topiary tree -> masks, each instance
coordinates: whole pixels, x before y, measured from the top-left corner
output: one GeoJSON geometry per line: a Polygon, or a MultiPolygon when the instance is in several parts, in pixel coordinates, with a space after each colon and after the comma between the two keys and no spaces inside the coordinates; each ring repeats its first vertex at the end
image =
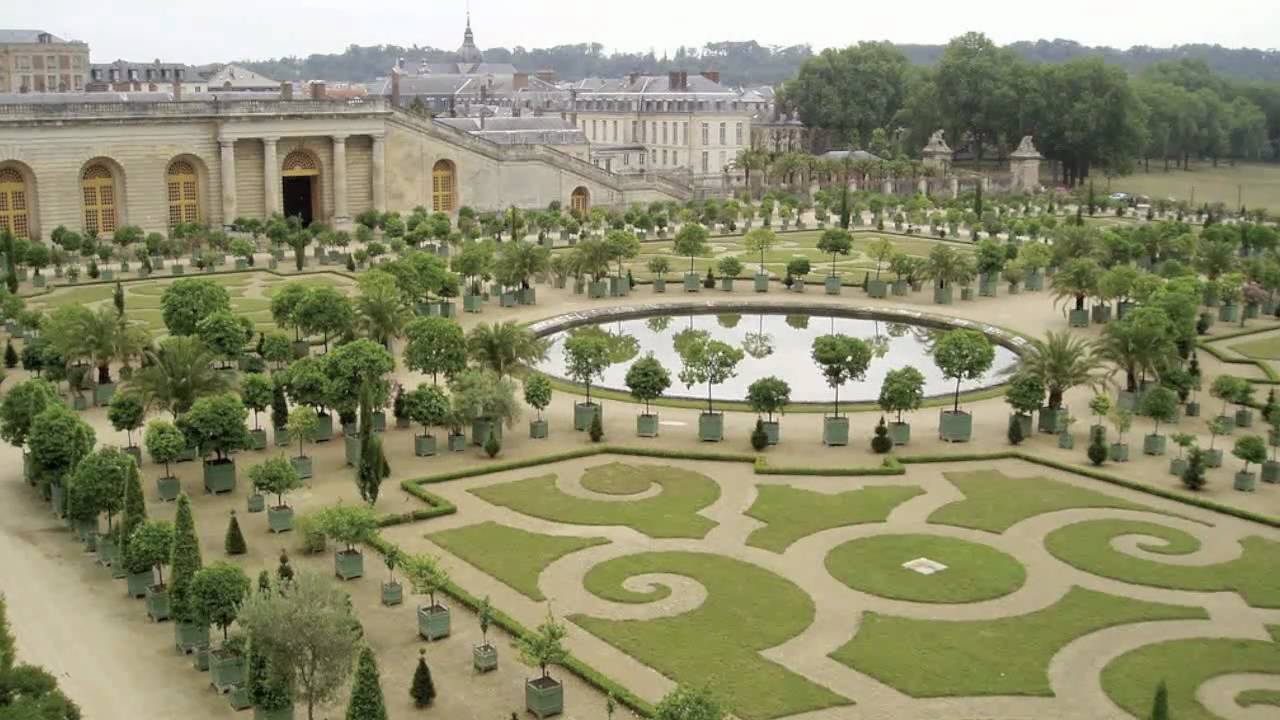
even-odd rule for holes
{"type": "MultiPolygon", "coordinates": [[[[847,256],[852,248],[852,238],[848,231],[840,228],[834,228],[824,231],[817,244],[817,249],[826,254],[831,256],[831,276],[837,275],[836,268],[837,256],[847,256]]],[[[879,264],[877,270],[877,279],[879,270],[879,264]]]]}
{"type": "MultiPolygon", "coordinates": [[[[60,403],[52,403],[35,416],[31,424],[28,442],[31,458],[33,474],[46,494],[51,486],[62,485],[79,462],[92,451],[96,436],[92,428],[69,408],[60,403]]],[[[57,508],[61,514],[65,508],[57,508]]]]}
{"type": "Polygon", "coordinates": [[[651,352],[631,365],[625,377],[625,382],[632,397],[636,400],[644,403],[644,415],[651,415],[650,408],[650,403],[662,396],[670,386],[671,382],[670,373],[651,352]]]}
{"type": "Polygon", "coordinates": [[[161,297],[161,313],[163,322],[171,335],[180,336],[196,334],[198,324],[201,320],[210,315],[221,312],[231,312],[230,295],[226,288],[208,279],[188,278],[176,280],[167,287],[161,297]]]}
{"type": "Polygon", "coordinates": [[[410,419],[423,426],[424,436],[432,437],[431,428],[446,423],[450,409],[449,399],[437,386],[422,384],[414,390],[406,394],[404,399],[406,411],[410,419]]]}
{"type": "Polygon", "coordinates": [[[678,376],[685,385],[690,386],[706,383],[708,388],[708,404],[707,413],[713,413],[713,387],[735,376],[737,366],[745,356],[743,351],[724,342],[710,339],[706,334],[694,335],[678,349],[683,366],[678,376]]]}
{"type": "MultiPolygon", "coordinates": [[[[653,720],[724,720],[726,713],[708,688],[697,688],[681,685],[665,695],[654,709],[653,720]]],[[[607,702],[612,703],[612,695],[610,695],[607,702]]]]}
{"type": "Polygon", "coordinates": [[[816,337],[812,344],[811,358],[821,367],[827,383],[834,391],[834,417],[839,417],[839,387],[847,381],[863,379],[869,366],[872,356],[871,346],[864,340],[840,334],[833,334],[816,337]]]}
{"type": "Polygon", "coordinates": [[[69,479],[68,488],[68,514],[73,520],[92,522],[96,530],[99,516],[106,513],[108,525],[108,536],[112,533],[114,516],[121,511],[123,503],[123,485],[128,473],[129,466],[134,464],[131,458],[115,448],[99,448],[80,461],[69,479]]]}
{"type": "Polygon", "coordinates": [[[361,648],[356,665],[355,675],[345,716],[346,720],[387,720],[387,713],[376,660],[371,649],[366,645],[361,648]]]}
{"type": "Polygon", "coordinates": [[[251,442],[245,424],[249,413],[239,397],[230,392],[198,399],[184,417],[186,434],[190,443],[206,456],[212,452],[215,458],[210,465],[231,462],[230,454],[248,448],[251,442]]]}
{"type": "Polygon", "coordinates": [[[549,666],[562,664],[568,658],[568,653],[562,644],[567,632],[564,625],[556,621],[549,609],[546,618],[530,635],[519,638],[518,645],[522,659],[526,664],[539,666],[542,681],[551,681],[548,671],[549,666]]]}
{"type": "Polygon", "coordinates": [[[230,513],[230,517],[227,529],[224,535],[224,551],[229,555],[241,555],[247,553],[247,547],[235,512],[233,509],[230,513]]]}
{"type": "Polygon", "coordinates": [[[933,353],[936,365],[942,370],[944,377],[957,381],[954,395],[953,412],[960,412],[958,405],[961,381],[976,380],[988,371],[994,361],[995,352],[991,342],[983,333],[973,330],[957,329],[946,332],[935,344],[933,353]]]}
{"type": "Polygon", "coordinates": [[[758,414],[765,413],[769,422],[773,422],[774,413],[785,414],[785,409],[790,400],[791,387],[788,383],[775,376],[768,376],[753,381],[748,388],[746,399],[752,410],[758,414]]]}
{"type": "Polygon", "coordinates": [[[170,468],[170,464],[178,459],[187,447],[187,440],[181,431],[171,422],[158,419],[148,423],[144,436],[144,446],[154,462],[162,463],[165,468],[164,479],[173,478],[170,468]]]}
{"type": "Polygon", "coordinates": [[[250,579],[239,566],[228,562],[216,562],[196,572],[191,582],[191,596],[194,608],[200,624],[217,626],[222,632],[224,645],[229,637],[229,628],[236,620],[239,609],[249,591],[251,584],[250,579]]]}
{"type": "Polygon", "coordinates": [[[162,590],[165,586],[163,576],[163,565],[169,561],[174,538],[174,526],[167,521],[149,520],[138,527],[131,533],[125,556],[126,567],[131,574],[153,571],[153,587],[162,590]]]}
{"type": "Polygon", "coordinates": [[[252,338],[253,332],[253,323],[247,316],[234,314],[229,310],[222,310],[205,316],[197,322],[195,334],[222,362],[222,368],[230,368],[242,355],[245,347],[252,338]]]}
{"type": "Polygon", "coordinates": [[[1045,395],[1045,387],[1037,376],[1024,373],[1018,373],[1006,388],[1005,402],[1011,406],[1019,417],[1029,416],[1042,406],[1045,395]]]}
{"type": "Polygon", "coordinates": [[[277,495],[277,508],[283,508],[287,506],[283,499],[283,495],[303,487],[303,480],[291,462],[283,457],[272,457],[250,468],[249,473],[250,480],[258,491],[277,495]]]}
{"type": "Polygon", "coordinates": [[[436,601],[436,593],[441,592],[448,585],[449,577],[447,570],[440,565],[437,558],[425,555],[410,555],[405,560],[405,572],[415,592],[419,594],[426,594],[429,600],[428,609],[433,610],[444,610],[443,606],[436,601]]]}
{"type": "Polygon", "coordinates": [[[888,435],[888,429],[882,415],[874,430],[874,435],[871,441],[871,446],[874,452],[881,454],[889,453],[893,447],[893,441],[888,435]]]}
{"type": "Polygon", "coordinates": [[[684,224],[677,233],[673,245],[673,253],[690,258],[689,274],[695,273],[694,264],[696,257],[705,255],[709,250],[707,243],[709,232],[705,227],[697,223],[691,222],[684,224]]]}
{"type": "Polygon", "coordinates": [[[1193,491],[1199,491],[1206,485],[1204,452],[1199,447],[1193,447],[1189,453],[1187,466],[1180,478],[1186,488],[1193,491]]]}
{"type": "Polygon", "coordinates": [[[1214,379],[1210,389],[1211,396],[1224,401],[1220,415],[1225,416],[1230,403],[1238,402],[1241,395],[1247,392],[1251,394],[1252,390],[1248,383],[1242,378],[1229,375],[1220,375],[1214,379]]]}
{"type": "Polygon", "coordinates": [[[254,425],[254,430],[260,430],[259,414],[272,404],[275,391],[275,386],[271,378],[263,373],[250,373],[243,378],[240,388],[240,394],[243,404],[249,409],[253,411],[254,425]]]}
{"type": "Polygon", "coordinates": [[[921,406],[924,396],[924,376],[912,366],[907,366],[888,371],[884,378],[878,400],[878,405],[883,411],[897,413],[895,424],[902,424],[902,413],[916,410],[921,406]]]}
{"type": "Polygon", "coordinates": [[[349,553],[358,553],[357,545],[366,542],[375,535],[378,525],[378,519],[373,510],[367,506],[338,504],[321,510],[317,517],[318,524],[325,536],[345,545],[345,551],[349,553]]]}
{"type": "Polygon", "coordinates": [[[1105,441],[1105,428],[1100,425],[1096,425],[1091,429],[1090,436],[1090,443],[1087,450],[1087,456],[1092,464],[1096,466],[1100,466],[1107,460],[1108,452],[1105,441]]]}
{"type": "Polygon", "coordinates": [[[601,333],[581,332],[572,334],[564,343],[564,352],[567,372],[570,377],[584,386],[586,395],[585,405],[592,405],[590,392],[592,381],[602,376],[611,363],[609,342],[601,333]]]}
{"type": "Polygon", "coordinates": [[[178,496],[173,533],[173,541],[169,553],[169,562],[171,569],[170,606],[175,623],[184,624],[196,624],[200,618],[192,593],[192,585],[195,575],[203,566],[199,540],[195,530],[190,500],[184,492],[178,496]]]}
{"type": "Polygon", "coordinates": [[[56,386],[47,380],[38,378],[32,378],[10,388],[0,403],[0,437],[12,445],[20,448],[26,445],[31,425],[35,418],[51,404],[61,404],[61,399],[56,386]]]}
{"type": "Polygon", "coordinates": [[[524,399],[526,403],[538,411],[538,420],[542,420],[542,413],[550,404],[552,397],[552,386],[550,380],[541,374],[533,374],[524,380],[524,399]]]}
{"type": "Polygon", "coordinates": [[[442,317],[423,317],[411,321],[404,331],[407,339],[403,354],[406,365],[409,369],[432,375],[433,383],[438,383],[438,377],[442,374],[448,379],[465,368],[467,361],[467,349],[464,335],[460,325],[454,319],[442,317]]]}
{"type": "Polygon", "coordinates": [[[306,458],[304,443],[313,438],[319,426],[319,421],[316,412],[312,407],[304,405],[296,408],[289,413],[286,427],[289,438],[299,444],[299,459],[306,458]]]}
{"type": "Polygon", "coordinates": [[[435,700],[436,692],[430,670],[425,660],[425,649],[420,647],[418,660],[413,677],[410,689],[410,695],[414,702],[415,707],[421,708],[429,706],[435,700]]]}
{"type": "Polygon", "coordinates": [[[1170,423],[1177,420],[1178,398],[1175,392],[1163,386],[1148,389],[1144,394],[1140,406],[1142,414],[1149,416],[1154,422],[1153,436],[1158,436],[1161,422],[1170,423]]]}
{"type": "Polygon", "coordinates": [[[1241,472],[1247,474],[1250,463],[1259,464],[1266,460],[1267,451],[1265,441],[1258,435],[1247,435],[1236,439],[1232,452],[1234,456],[1244,461],[1244,465],[1241,472]]]}
{"type": "Polygon", "coordinates": [[[131,433],[141,427],[145,416],[145,408],[140,398],[134,393],[117,393],[111,399],[108,410],[108,419],[116,431],[126,431],[128,447],[135,448],[131,433]]]}
{"type": "Polygon", "coordinates": [[[767,228],[758,228],[748,231],[743,240],[745,250],[759,256],[759,266],[758,271],[761,275],[767,272],[765,268],[766,255],[777,243],[777,236],[773,231],[767,228]]]}

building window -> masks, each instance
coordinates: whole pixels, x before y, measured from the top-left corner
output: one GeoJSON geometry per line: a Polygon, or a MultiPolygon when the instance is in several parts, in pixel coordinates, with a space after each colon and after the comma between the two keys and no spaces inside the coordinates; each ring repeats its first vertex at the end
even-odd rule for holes
{"type": "Polygon", "coordinates": [[[639,166],[645,166],[648,153],[642,150],[638,154],[639,166]]]}
{"type": "Polygon", "coordinates": [[[726,131],[726,123],[719,123],[719,144],[723,145],[727,144],[726,131]]]}
{"type": "Polygon", "coordinates": [[[597,133],[597,125],[598,121],[594,119],[592,121],[591,138],[593,141],[598,140],[597,133]]]}
{"type": "Polygon", "coordinates": [[[612,124],[611,132],[612,140],[616,142],[618,139],[618,121],[614,120],[612,124]]]}
{"type": "Polygon", "coordinates": [[[657,149],[652,149],[651,152],[651,164],[657,164],[657,149]]]}
{"type": "Polygon", "coordinates": [[[704,174],[709,172],[709,151],[703,151],[701,157],[701,167],[704,174]]]}
{"type": "Polygon", "coordinates": [[[28,198],[24,179],[19,171],[11,167],[0,169],[0,235],[8,232],[19,238],[30,238],[28,198]]]}
{"type": "Polygon", "coordinates": [[[439,160],[434,164],[432,172],[432,208],[434,212],[452,213],[455,208],[456,198],[456,170],[454,164],[447,160],[439,160]]]}
{"type": "Polygon", "coordinates": [[[742,122],[738,122],[736,125],[736,132],[735,134],[736,140],[735,144],[739,146],[743,144],[743,137],[744,127],[742,122]]]}
{"type": "Polygon", "coordinates": [[[16,68],[20,71],[30,71],[32,68],[32,60],[30,56],[19,55],[16,59],[16,68]]]}
{"type": "Polygon", "coordinates": [[[657,143],[659,135],[658,137],[657,121],[651,121],[650,126],[650,134],[654,143],[657,143]]]}
{"type": "Polygon", "coordinates": [[[94,163],[83,172],[81,184],[84,207],[84,231],[91,236],[114,232],[117,222],[115,187],[113,174],[107,166],[101,163],[94,163]]]}
{"type": "Polygon", "coordinates": [[[668,163],[668,151],[664,149],[662,152],[662,165],[667,167],[668,163]]]}
{"type": "Polygon", "coordinates": [[[668,144],[668,123],[664,121],[662,124],[662,144],[668,144]]]}
{"type": "Polygon", "coordinates": [[[678,151],[672,150],[672,166],[678,166],[679,164],[678,155],[678,151]]]}
{"type": "Polygon", "coordinates": [[[570,204],[571,211],[575,211],[580,214],[584,214],[588,212],[590,208],[590,196],[589,192],[585,187],[579,186],[571,193],[570,204]]]}
{"type": "Polygon", "coordinates": [[[636,142],[640,140],[638,134],[638,125],[637,121],[631,121],[631,133],[628,139],[629,142],[636,142]]]}
{"type": "Polygon", "coordinates": [[[702,123],[701,128],[701,142],[704,146],[709,144],[709,130],[710,128],[709,123],[702,123]]]}
{"type": "Polygon", "coordinates": [[[622,156],[623,164],[625,166],[629,166],[630,154],[625,151],[622,156]]]}
{"type": "Polygon", "coordinates": [[[681,125],[682,131],[681,133],[682,139],[680,143],[682,145],[688,144],[688,122],[682,122],[681,125]]]}
{"type": "Polygon", "coordinates": [[[166,179],[169,227],[171,228],[181,223],[199,223],[199,206],[198,180],[194,169],[188,161],[176,161],[169,166],[166,179]]]}
{"type": "Polygon", "coordinates": [[[719,169],[724,172],[726,165],[726,152],[722,150],[718,153],[719,169]]]}

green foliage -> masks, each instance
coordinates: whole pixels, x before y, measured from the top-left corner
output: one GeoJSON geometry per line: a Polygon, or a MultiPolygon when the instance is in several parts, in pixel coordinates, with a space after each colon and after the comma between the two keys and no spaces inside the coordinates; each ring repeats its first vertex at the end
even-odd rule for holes
{"type": "Polygon", "coordinates": [[[610,356],[610,349],[607,339],[596,333],[574,333],[563,343],[567,374],[576,381],[584,385],[586,393],[586,402],[591,403],[590,389],[592,381],[602,376],[611,363],[610,356]]]}
{"type": "Polygon", "coordinates": [[[1258,464],[1266,460],[1267,446],[1263,438],[1257,435],[1246,435],[1235,440],[1232,455],[1244,461],[1243,471],[1247,472],[1251,463],[1258,464]]]}
{"type": "Polygon", "coordinates": [[[173,532],[173,540],[169,555],[169,562],[171,570],[170,589],[171,609],[176,623],[194,623],[199,619],[192,596],[191,587],[195,575],[203,566],[199,540],[196,532],[189,498],[184,492],[178,496],[173,532]]]}
{"type": "Polygon", "coordinates": [[[7,339],[4,354],[4,364],[5,368],[12,369],[16,367],[19,363],[19,357],[16,351],[13,347],[11,339],[7,339]]]}
{"type": "Polygon", "coordinates": [[[961,381],[978,379],[989,370],[994,360],[994,348],[990,340],[982,333],[974,330],[956,329],[944,333],[935,344],[933,352],[935,363],[943,372],[944,377],[956,380],[954,410],[958,412],[959,389],[961,381]]]}
{"type": "Polygon", "coordinates": [[[226,461],[231,453],[249,448],[250,440],[245,424],[248,412],[240,398],[231,392],[197,399],[183,418],[185,422],[183,428],[190,443],[206,455],[212,452],[218,462],[226,461]]]}
{"type": "Polygon", "coordinates": [[[681,358],[683,366],[679,374],[681,381],[689,386],[706,383],[708,387],[708,412],[714,412],[712,397],[714,386],[735,376],[737,366],[745,356],[743,350],[718,340],[713,340],[704,333],[691,336],[677,350],[681,358]]]}
{"type": "Polygon", "coordinates": [[[156,419],[148,423],[144,436],[144,446],[154,462],[165,464],[165,477],[171,477],[169,470],[169,464],[177,459],[187,447],[187,439],[183,434],[172,422],[156,419]]]}
{"type": "Polygon", "coordinates": [[[239,359],[253,334],[253,322],[245,315],[237,315],[228,309],[211,313],[200,319],[196,326],[195,333],[215,355],[229,365],[239,359]]]}
{"type": "Polygon", "coordinates": [[[531,636],[519,638],[517,643],[522,659],[526,664],[538,666],[544,679],[548,676],[548,666],[561,665],[569,654],[562,644],[568,632],[564,624],[556,621],[549,608],[547,616],[531,636]]]}
{"type": "Polygon", "coordinates": [[[106,513],[110,524],[112,516],[120,512],[124,499],[124,483],[134,460],[119,449],[107,447],[95,450],[78,463],[68,482],[68,515],[76,520],[91,520],[96,524],[100,514],[106,513]]]}
{"type": "Polygon", "coordinates": [[[224,537],[224,551],[229,555],[242,555],[247,553],[247,547],[235,512],[233,509],[230,514],[230,519],[224,537]]]}
{"type": "Polygon", "coordinates": [[[812,344],[812,358],[821,368],[828,385],[835,391],[835,416],[839,417],[839,386],[851,380],[860,380],[864,377],[872,357],[872,347],[864,340],[844,335],[834,334],[815,337],[812,344]]]}
{"type": "Polygon", "coordinates": [[[249,578],[238,565],[223,561],[219,561],[196,571],[191,583],[191,595],[194,611],[201,625],[215,625],[223,631],[224,643],[228,636],[228,628],[236,619],[238,610],[249,591],[251,583],[249,578]]]}
{"type": "Polygon", "coordinates": [[[1142,414],[1149,416],[1155,423],[1153,433],[1158,434],[1160,422],[1168,423],[1173,422],[1177,419],[1178,404],[1178,398],[1174,391],[1162,386],[1148,388],[1142,398],[1140,406],[1142,414]]]}
{"type": "Polygon", "coordinates": [[[1087,457],[1094,466],[1100,466],[1106,461],[1108,454],[1108,449],[1105,442],[1105,435],[1103,429],[1099,427],[1092,430],[1090,436],[1090,441],[1087,451],[1087,457]]]}
{"type": "Polygon", "coordinates": [[[200,321],[210,315],[221,312],[231,312],[230,296],[226,288],[208,279],[192,278],[185,278],[174,281],[167,287],[161,297],[161,312],[163,321],[172,336],[182,336],[195,334],[200,321]]]}
{"type": "Polygon", "coordinates": [[[289,412],[286,428],[289,438],[299,444],[299,458],[305,457],[303,450],[303,444],[312,439],[319,428],[319,420],[315,410],[309,406],[304,405],[295,408],[289,412]]]}
{"type": "Polygon", "coordinates": [[[598,443],[604,438],[604,432],[602,422],[602,412],[599,410],[593,413],[591,424],[588,431],[590,438],[593,443],[598,443]]]}
{"type": "Polygon", "coordinates": [[[58,688],[56,677],[42,668],[18,662],[15,639],[10,629],[4,597],[0,594],[0,717],[15,720],[81,720],[80,708],[58,688]]]}
{"type": "Polygon", "coordinates": [[[541,413],[551,403],[552,393],[552,386],[550,380],[544,376],[535,374],[530,376],[524,380],[524,399],[526,403],[541,413]]]}
{"type": "Polygon", "coordinates": [[[785,409],[790,400],[791,386],[785,381],[775,376],[767,376],[754,381],[749,385],[746,399],[752,410],[758,413],[766,413],[771,422],[775,412],[785,414],[785,409]]]}
{"type": "Polygon", "coordinates": [[[1015,446],[1020,445],[1024,439],[1022,424],[1016,415],[1009,417],[1007,432],[1007,438],[1010,444],[1015,446]]]}
{"type": "Polygon", "coordinates": [[[240,394],[243,404],[254,412],[255,429],[259,428],[258,417],[259,413],[272,405],[275,388],[272,378],[263,373],[249,373],[242,379],[240,387],[240,394]]]}
{"type": "Polygon", "coordinates": [[[520,410],[515,397],[515,387],[511,380],[499,376],[491,370],[467,369],[452,379],[450,383],[450,392],[452,400],[451,423],[469,423],[481,419],[503,424],[510,427],[519,416],[520,410]]]}
{"type": "Polygon", "coordinates": [[[387,712],[380,681],[379,671],[372,651],[366,644],[361,650],[357,661],[354,679],[345,717],[348,720],[387,720],[387,712]]]}
{"type": "Polygon", "coordinates": [[[128,438],[129,446],[133,445],[132,432],[142,426],[145,415],[145,408],[140,398],[132,393],[117,393],[112,398],[108,410],[108,418],[114,429],[118,431],[126,431],[128,438]]]}
{"type": "Polygon", "coordinates": [[[874,452],[878,454],[885,454],[890,452],[893,447],[893,441],[888,435],[888,430],[883,416],[881,416],[874,430],[874,435],[871,441],[871,446],[874,452]]]}
{"type": "Polygon", "coordinates": [[[906,366],[888,371],[883,380],[877,403],[883,412],[897,412],[897,422],[902,422],[902,412],[917,410],[924,400],[924,377],[915,367],[906,366]]]}
{"type": "Polygon", "coordinates": [[[654,720],[722,720],[727,716],[719,703],[707,688],[697,689],[682,685],[666,694],[655,708],[654,720]]]}
{"type": "Polygon", "coordinates": [[[157,350],[144,352],[144,366],[135,372],[125,391],[137,393],[148,407],[158,407],[171,413],[175,418],[188,412],[197,399],[225,391],[228,385],[227,378],[213,367],[214,355],[197,337],[170,337],[162,342],[157,350]]]}
{"type": "Polygon", "coordinates": [[[523,595],[535,601],[545,601],[545,597],[538,587],[538,578],[542,571],[562,557],[586,548],[606,544],[606,539],[546,535],[515,528],[489,521],[473,525],[432,533],[428,537],[434,543],[506,584],[523,595]]]}
{"type": "Polygon", "coordinates": [[[467,363],[466,346],[461,326],[451,318],[437,317],[421,317],[410,322],[405,331],[407,341],[404,351],[404,360],[409,369],[431,374],[434,382],[440,374],[450,377],[463,369],[467,363]]]}
{"type": "Polygon", "coordinates": [[[675,237],[673,245],[673,253],[690,258],[690,272],[694,271],[694,258],[705,255],[710,251],[707,242],[709,235],[708,229],[701,225],[693,222],[689,222],[682,225],[675,237]]]}
{"type": "Polygon", "coordinates": [[[430,435],[431,427],[441,425],[447,421],[450,410],[449,398],[437,387],[420,383],[418,387],[404,396],[405,409],[409,418],[413,421],[422,425],[425,434],[430,435]]]}
{"type": "Polygon", "coordinates": [[[70,408],[59,402],[50,404],[31,421],[28,445],[32,463],[32,471],[43,487],[53,483],[61,483],[84,457],[92,450],[96,437],[94,430],[70,408]]]}
{"type": "Polygon", "coordinates": [[[750,436],[750,441],[752,448],[758,452],[764,451],[768,446],[769,442],[769,438],[764,426],[764,421],[757,415],[756,424],[750,436]]]}
{"type": "Polygon", "coordinates": [[[277,507],[284,507],[283,495],[303,487],[303,481],[290,460],[277,455],[249,468],[249,477],[255,489],[260,492],[275,494],[277,498],[277,507]]]}
{"type": "Polygon", "coordinates": [[[494,458],[501,452],[501,442],[498,438],[496,432],[490,432],[487,437],[483,448],[490,459],[494,458]]]}
{"type": "Polygon", "coordinates": [[[410,695],[414,702],[415,707],[420,708],[429,706],[435,700],[436,692],[430,670],[425,660],[425,649],[420,648],[417,665],[414,672],[410,689],[410,695]]]}
{"type": "Polygon", "coordinates": [[[1162,680],[1157,687],[1154,697],[1150,720],[1169,720],[1168,697],[1168,689],[1166,683],[1162,680]]]}
{"type": "Polygon", "coordinates": [[[1045,387],[1037,376],[1025,373],[1018,373],[1006,388],[1005,400],[1016,412],[1024,415],[1032,413],[1041,407],[1045,394],[1045,387]]]}
{"type": "Polygon", "coordinates": [[[671,382],[670,373],[652,353],[650,353],[633,363],[625,376],[625,382],[632,397],[645,404],[645,413],[650,414],[650,402],[660,397],[670,386],[671,382]]]}
{"type": "Polygon", "coordinates": [[[357,466],[356,483],[362,499],[372,506],[377,501],[382,481],[392,473],[383,449],[382,439],[374,434],[369,427],[371,420],[367,412],[362,417],[362,429],[360,435],[360,458],[357,466]]]}
{"type": "Polygon", "coordinates": [[[468,355],[477,365],[491,370],[502,376],[509,375],[521,365],[531,365],[543,359],[546,353],[546,342],[536,337],[529,328],[513,321],[491,324],[481,322],[466,335],[466,346],[468,355]]]}
{"type": "Polygon", "coordinates": [[[170,558],[174,537],[174,526],[167,521],[155,520],[148,520],[131,532],[125,555],[126,568],[132,573],[139,573],[154,569],[157,574],[154,578],[158,586],[164,586],[162,567],[170,558]]]}
{"type": "Polygon", "coordinates": [[[378,525],[377,517],[372,509],[366,506],[338,504],[321,510],[317,515],[318,526],[327,537],[344,544],[348,551],[354,551],[357,544],[367,542],[375,536],[378,525]]]}
{"type": "Polygon", "coordinates": [[[17,447],[25,446],[33,420],[51,404],[62,404],[56,385],[44,379],[31,378],[10,388],[0,403],[0,438],[17,447]]]}

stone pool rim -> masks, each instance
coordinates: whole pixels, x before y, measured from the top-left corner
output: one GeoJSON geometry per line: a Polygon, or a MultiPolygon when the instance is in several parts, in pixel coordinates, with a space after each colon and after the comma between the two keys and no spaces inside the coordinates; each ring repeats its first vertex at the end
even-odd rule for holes
{"type": "MultiPolygon", "coordinates": [[[[958,317],[902,308],[841,304],[706,300],[603,306],[565,313],[529,323],[528,327],[537,338],[543,338],[578,327],[614,321],[640,319],[658,316],[673,316],[739,314],[793,315],[797,314],[902,323],[946,330],[967,329],[980,331],[994,343],[1013,352],[1017,358],[1015,369],[1031,345],[1025,337],[996,325],[958,317]]],[[[750,410],[744,398],[716,399],[716,410],[737,411],[750,410]]],[[[593,385],[593,389],[619,396],[607,399],[638,404],[624,388],[593,385]]],[[[983,395],[1008,384],[1007,380],[963,391],[960,395],[961,402],[976,395],[983,395]]],[[[841,403],[841,408],[854,412],[880,408],[874,399],[841,403]]],[[[531,368],[532,372],[541,374],[555,382],[581,390],[582,386],[569,378],[531,368]]],[[[832,403],[822,401],[795,401],[788,404],[788,408],[829,408],[832,403]]],[[[662,401],[705,402],[705,398],[685,395],[664,395],[655,405],[660,405],[662,401]]],[[[941,398],[952,399],[953,392],[926,396],[921,409],[936,404],[941,398]]],[[[1016,371],[1011,371],[1006,377],[1011,378],[1016,371]]]]}

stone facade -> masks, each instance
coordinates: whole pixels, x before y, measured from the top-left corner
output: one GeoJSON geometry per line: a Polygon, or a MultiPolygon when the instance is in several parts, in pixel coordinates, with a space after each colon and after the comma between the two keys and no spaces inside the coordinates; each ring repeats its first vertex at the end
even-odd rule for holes
{"type": "Polygon", "coordinates": [[[0,30],[0,93],[61,92],[79,92],[85,88],[89,63],[89,46],[82,42],[65,40],[41,30],[0,30]]]}
{"type": "MultiPolygon", "coordinates": [[[[173,200],[174,184],[189,188],[201,222],[222,226],[241,216],[261,218],[286,210],[341,227],[365,209],[408,211],[418,205],[454,213],[464,205],[483,211],[511,207],[544,207],[556,200],[569,207],[574,191],[585,192],[590,204],[610,206],[688,197],[688,188],[659,178],[627,176],[608,172],[550,146],[498,144],[393,108],[379,97],[360,102],[263,100],[220,102],[202,101],[131,103],[0,104],[0,179],[0,192],[19,193],[27,235],[44,238],[58,225],[86,231],[101,218],[86,219],[100,210],[110,210],[112,226],[137,225],[148,231],[166,232],[182,211],[173,200]],[[85,195],[91,183],[95,188],[91,206],[85,195]]],[[[6,215],[0,222],[16,228],[19,222],[6,215]]]]}

